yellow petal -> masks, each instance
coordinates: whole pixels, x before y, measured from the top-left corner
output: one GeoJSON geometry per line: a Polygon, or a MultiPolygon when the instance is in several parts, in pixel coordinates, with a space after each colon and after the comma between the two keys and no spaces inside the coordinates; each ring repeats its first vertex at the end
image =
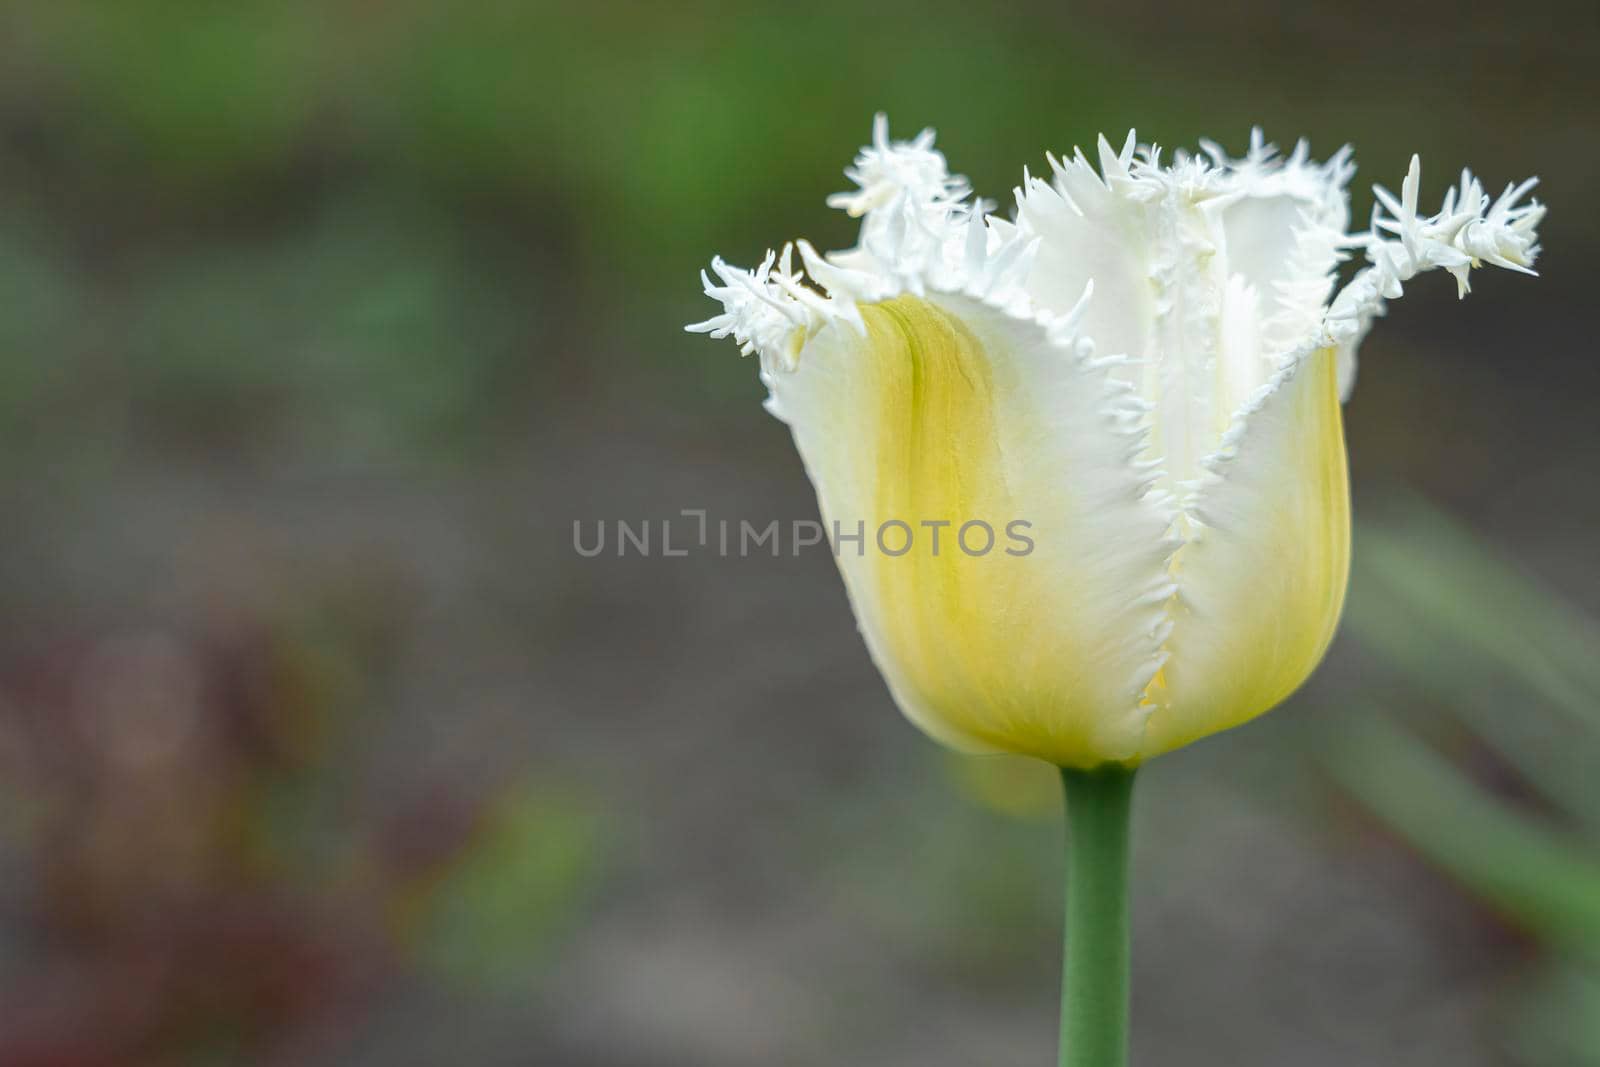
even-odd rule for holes
{"type": "Polygon", "coordinates": [[[1242,723],[1274,707],[1293,692],[1319,662],[1335,630],[1344,599],[1350,552],[1349,495],[1333,348],[1322,348],[1299,364],[1245,419],[1235,452],[1218,463],[1198,502],[1200,519],[1173,563],[1180,592],[1170,607],[1174,628],[1166,646],[1171,656],[1149,689],[1154,707],[1141,753],[1145,759],[1242,723]]]}
{"type": "Polygon", "coordinates": [[[904,713],[935,737],[968,750],[1014,752],[1077,767],[1135,759],[1148,710],[1140,698],[1158,664],[1163,600],[1168,593],[1166,517],[1148,502],[1132,459],[1140,440],[1119,418],[1110,379],[1068,344],[1051,340],[1044,326],[962,295],[930,294],[864,306],[865,336],[841,322],[828,325],[801,351],[795,370],[769,374],[775,409],[790,424],[828,524],[847,536],[864,529],[866,542],[840,541],[838,561],[867,644],[904,713]]]}

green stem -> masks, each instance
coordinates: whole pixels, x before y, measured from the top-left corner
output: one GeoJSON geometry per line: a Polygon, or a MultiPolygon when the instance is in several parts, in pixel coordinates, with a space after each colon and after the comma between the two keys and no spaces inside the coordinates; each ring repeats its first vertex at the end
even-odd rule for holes
{"type": "Polygon", "coordinates": [[[1126,1067],[1128,1050],[1130,934],[1128,890],[1129,831],[1134,770],[1111,764],[1091,771],[1063,769],[1070,854],[1067,862],[1065,941],[1061,1018],[1061,1067],[1126,1067]]]}

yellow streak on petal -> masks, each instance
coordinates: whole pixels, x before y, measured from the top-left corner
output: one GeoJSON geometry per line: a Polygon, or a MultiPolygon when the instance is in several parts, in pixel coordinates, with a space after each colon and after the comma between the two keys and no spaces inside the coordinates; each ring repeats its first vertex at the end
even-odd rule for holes
{"type": "MultiPolygon", "coordinates": [[[[858,608],[866,613],[881,665],[908,715],[935,736],[962,747],[1006,751],[1089,767],[1108,758],[1094,749],[1093,713],[1070,680],[1077,669],[1068,624],[1076,605],[1054,603],[1038,582],[1040,560],[1007,553],[1023,547],[1007,538],[1006,522],[1029,517],[1028,495],[1015,495],[1005,476],[1001,429],[997,426],[995,369],[978,339],[959,319],[921,299],[902,297],[862,309],[869,334],[863,357],[869,360],[877,427],[872,469],[861,471],[877,515],[867,516],[869,542],[864,559],[852,559],[848,547],[840,562],[858,608]],[[880,523],[904,521],[914,534],[909,552],[888,557],[871,541],[880,523]],[[981,556],[962,551],[960,527],[978,519],[994,530],[994,544],[981,556]],[[926,522],[948,521],[938,532],[938,552],[926,522]]],[[[966,530],[966,545],[977,553],[990,538],[982,527],[966,530]]],[[[888,527],[883,541],[892,552],[904,545],[905,529],[888,527]]],[[[1067,486],[1017,487],[1025,493],[1071,491],[1067,486]]]]}

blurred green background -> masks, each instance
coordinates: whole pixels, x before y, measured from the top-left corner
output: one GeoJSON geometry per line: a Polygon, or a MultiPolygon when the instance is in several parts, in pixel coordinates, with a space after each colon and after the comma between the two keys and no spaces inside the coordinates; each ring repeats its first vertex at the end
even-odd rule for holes
{"type": "Polygon", "coordinates": [[[0,1067],[152,1064],[927,1065],[1049,1063],[1058,949],[1059,824],[1050,782],[1024,766],[948,758],[901,720],[864,654],[830,558],[577,558],[571,521],[661,519],[693,506],[727,517],[812,518],[815,504],[783,427],[761,412],[754,365],[679,328],[710,313],[695,274],[714,251],[743,264],[792,235],[845,247],[853,226],[822,204],[881,108],[903,136],[933,124],[954,167],[1002,202],[1026,166],[1104,131],[1184,146],[1207,134],[1239,152],[1257,122],[1278,142],[1357,146],[1356,219],[1420,151],[1428,201],[1467,163],[1493,187],[1536,173],[1550,207],[1541,280],[1489,275],[1459,308],[1449,279],[1421,278],[1366,344],[1348,423],[1359,525],[1348,623],[1321,673],[1276,715],[1149,768],[1138,815],[1135,1059],[1148,1064],[1600,1064],[1600,857],[1596,367],[1589,287],[1600,242],[1600,7],[1574,4],[1037,2],[753,5],[384,0],[16,0],[0,5],[0,1054],[0,1067]]]}

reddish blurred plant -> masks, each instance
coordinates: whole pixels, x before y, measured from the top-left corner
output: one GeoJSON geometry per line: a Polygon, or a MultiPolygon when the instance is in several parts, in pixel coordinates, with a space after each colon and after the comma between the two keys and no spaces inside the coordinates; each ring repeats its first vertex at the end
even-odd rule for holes
{"type": "MultiPolygon", "coordinates": [[[[362,797],[362,747],[342,743],[371,700],[397,637],[385,609],[363,616],[361,599],[315,621],[239,612],[189,629],[146,629],[109,637],[59,640],[0,672],[0,941],[19,930],[0,975],[0,1065],[170,1063],[174,1056],[295,1062],[336,1045],[357,1026],[387,984],[433,961],[432,918],[456,892],[456,872],[481,880],[485,852],[506,848],[493,829],[505,823],[505,783],[386,783],[382,802],[362,797]]],[[[510,846],[537,853],[536,839],[524,836],[510,846]]]]}

